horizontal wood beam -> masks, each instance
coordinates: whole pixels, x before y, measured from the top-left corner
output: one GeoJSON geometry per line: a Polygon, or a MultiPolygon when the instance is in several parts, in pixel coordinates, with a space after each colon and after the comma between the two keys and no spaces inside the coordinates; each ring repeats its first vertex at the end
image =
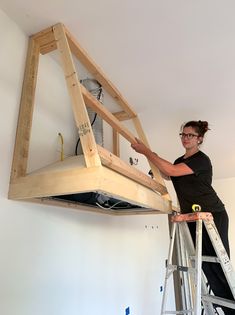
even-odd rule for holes
{"type": "Polygon", "coordinates": [[[165,213],[172,213],[172,204],[158,193],[147,187],[105,166],[93,167],[89,168],[83,167],[79,164],[79,157],[75,156],[67,159],[62,162],[58,162],[28,175],[13,180],[10,186],[9,193],[9,199],[25,199],[50,197],[59,195],[80,193],[85,192],[97,192],[124,201],[152,210],[156,210],[165,213]]]}
{"type": "Polygon", "coordinates": [[[121,112],[116,112],[112,114],[120,121],[129,120],[131,118],[135,118],[133,117],[129,117],[127,113],[124,111],[119,111],[121,112]]]}
{"type": "Polygon", "coordinates": [[[56,41],[54,36],[53,27],[50,27],[46,29],[31,36],[31,38],[37,42],[40,48],[40,53],[42,54],[46,54],[52,51],[57,49],[56,41]]]}
{"type": "Polygon", "coordinates": [[[100,177],[102,176],[102,166],[98,167],[94,167],[88,168],[84,167],[82,168],[63,169],[58,166],[58,170],[37,172],[16,179],[11,183],[9,191],[9,199],[25,199],[39,197],[46,197],[59,195],[81,193],[89,191],[94,191],[98,190],[100,181],[100,177]]]}

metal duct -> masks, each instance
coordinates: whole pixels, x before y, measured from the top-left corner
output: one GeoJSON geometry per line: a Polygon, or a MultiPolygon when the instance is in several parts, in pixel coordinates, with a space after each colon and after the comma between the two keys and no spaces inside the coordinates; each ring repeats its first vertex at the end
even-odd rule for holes
{"type": "MultiPolygon", "coordinates": [[[[103,129],[103,121],[93,110],[88,107],[87,110],[90,121],[96,142],[98,144],[101,146],[104,146],[103,129]]],[[[80,83],[94,96],[99,102],[103,104],[103,96],[104,98],[103,90],[101,85],[97,80],[89,78],[84,79],[80,80],[80,83]]],[[[80,140],[79,138],[77,143],[75,155],[82,154],[82,151],[80,143],[79,144],[80,140]]]]}

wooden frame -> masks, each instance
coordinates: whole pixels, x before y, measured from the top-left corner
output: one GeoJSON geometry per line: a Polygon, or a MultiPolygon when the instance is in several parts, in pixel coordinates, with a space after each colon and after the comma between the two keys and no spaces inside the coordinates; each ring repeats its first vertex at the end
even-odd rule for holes
{"type": "Polygon", "coordinates": [[[148,146],[147,140],[137,115],[120,93],[106,77],[100,68],[92,61],[63,24],[59,23],[30,37],[21,100],[9,190],[9,199],[25,200],[65,206],[112,214],[160,213],[161,212],[168,213],[172,212],[172,205],[164,182],[158,170],[154,165],[150,165],[154,175],[153,179],[123,161],[119,158],[119,135],[123,136],[131,143],[135,143],[135,136],[122,124],[123,120],[129,119],[133,121],[138,137],[148,146]],[[29,142],[31,131],[38,66],[40,54],[46,54],[56,49],[59,50],[74,116],[80,137],[83,156],[75,156],[56,163],[32,173],[27,174],[27,166],[29,150],[29,142]],[[50,196],[81,193],[90,191],[99,192],[103,194],[141,206],[142,208],[119,211],[111,209],[103,209],[72,205],[68,202],[51,200],[50,196]],[[72,54],[81,62],[90,73],[114,99],[123,110],[113,114],[103,106],[80,83],[76,69],[73,62],[72,54]],[[87,111],[88,106],[94,111],[113,128],[113,154],[96,144],[87,111]]]}

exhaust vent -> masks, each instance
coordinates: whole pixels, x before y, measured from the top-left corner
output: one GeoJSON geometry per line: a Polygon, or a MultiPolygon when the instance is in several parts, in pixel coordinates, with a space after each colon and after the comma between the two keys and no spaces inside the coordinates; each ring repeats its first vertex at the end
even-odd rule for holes
{"type": "MultiPolygon", "coordinates": [[[[88,106],[87,110],[90,122],[92,128],[96,143],[102,146],[103,148],[104,144],[103,125],[103,121],[101,117],[97,115],[97,113],[90,108],[88,106]]],[[[103,103],[104,93],[101,84],[95,79],[88,78],[80,80],[80,82],[102,105],[103,103]]],[[[75,154],[78,155],[83,153],[80,142],[80,137],[79,137],[76,145],[75,154]]]]}

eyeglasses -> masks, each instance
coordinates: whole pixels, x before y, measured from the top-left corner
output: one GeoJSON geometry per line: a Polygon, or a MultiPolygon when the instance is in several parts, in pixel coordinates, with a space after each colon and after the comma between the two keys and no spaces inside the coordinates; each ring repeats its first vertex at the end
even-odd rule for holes
{"type": "Polygon", "coordinates": [[[182,138],[192,139],[194,137],[198,137],[198,135],[190,133],[185,134],[187,133],[181,133],[178,135],[182,138]]]}

